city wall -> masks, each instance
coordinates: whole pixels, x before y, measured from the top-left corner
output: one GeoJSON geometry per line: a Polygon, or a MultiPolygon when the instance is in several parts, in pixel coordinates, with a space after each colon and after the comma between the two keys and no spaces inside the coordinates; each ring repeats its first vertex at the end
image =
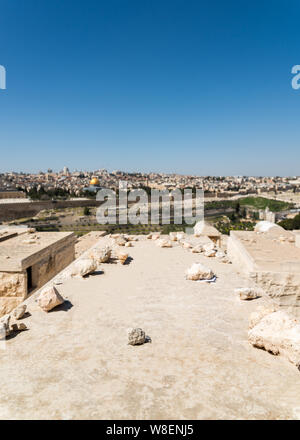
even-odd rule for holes
{"type": "Polygon", "coordinates": [[[0,204],[0,222],[9,221],[22,218],[31,217],[35,216],[42,210],[57,209],[72,208],[90,206],[88,207],[96,206],[100,206],[100,202],[93,200],[74,200],[52,201],[40,201],[25,203],[6,203],[0,204]]]}

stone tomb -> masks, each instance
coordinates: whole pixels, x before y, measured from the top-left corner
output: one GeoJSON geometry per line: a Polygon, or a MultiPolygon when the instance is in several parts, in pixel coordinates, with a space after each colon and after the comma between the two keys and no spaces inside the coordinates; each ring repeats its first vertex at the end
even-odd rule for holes
{"type": "Polygon", "coordinates": [[[262,232],[263,228],[258,228],[258,231],[231,231],[227,246],[228,256],[235,266],[238,271],[246,274],[252,281],[258,285],[273,299],[275,303],[294,315],[299,318],[300,316],[300,248],[296,246],[295,239],[295,234],[276,225],[276,227],[269,228],[262,232]]]}
{"type": "Polygon", "coordinates": [[[32,234],[28,233],[12,237],[4,241],[0,241],[0,317],[8,313],[16,307],[34,291],[41,287],[74,260],[74,250],[76,238],[73,232],[43,232],[32,234]]]}

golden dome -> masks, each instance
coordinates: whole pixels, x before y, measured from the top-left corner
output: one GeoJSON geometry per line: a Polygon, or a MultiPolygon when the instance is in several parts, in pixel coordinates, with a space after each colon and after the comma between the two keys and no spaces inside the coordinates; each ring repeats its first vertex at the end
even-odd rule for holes
{"type": "Polygon", "coordinates": [[[98,178],[94,177],[93,177],[90,182],[90,186],[91,185],[99,186],[100,183],[98,178]]]}

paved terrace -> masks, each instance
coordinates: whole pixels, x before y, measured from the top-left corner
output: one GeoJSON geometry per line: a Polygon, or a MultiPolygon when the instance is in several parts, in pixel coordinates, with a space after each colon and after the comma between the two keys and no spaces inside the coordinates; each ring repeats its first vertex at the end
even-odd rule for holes
{"type": "MultiPolygon", "coordinates": [[[[246,302],[239,301],[233,292],[234,288],[248,285],[246,280],[234,273],[231,266],[178,247],[167,249],[158,248],[153,241],[141,241],[126,249],[134,259],[129,264],[122,266],[118,263],[100,265],[103,271],[82,280],[71,279],[56,287],[69,302],[47,314],[38,308],[33,296],[27,300],[30,316],[23,320],[29,329],[6,342],[6,350],[0,350],[0,419],[38,418],[57,419],[279,419],[300,418],[300,372],[284,359],[252,347],[247,340],[248,318],[250,313],[266,300],[262,299],[246,302]],[[184,280],[184,272],[195,260],[209,265],[218,276],[216,283],[208,284],[184,280]],[[152,339],[152,343],[134,347],[127,345],[127,327],[141,326],[152,339]]],[[[100,242],[107,243],[108,238],[104,237],[100,242]]]]}

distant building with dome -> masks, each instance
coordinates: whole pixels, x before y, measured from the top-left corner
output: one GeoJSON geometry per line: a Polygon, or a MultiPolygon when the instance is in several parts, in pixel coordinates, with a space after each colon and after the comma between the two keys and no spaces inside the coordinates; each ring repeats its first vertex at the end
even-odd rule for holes
{"type": "Polygon", "coordinates": [[[84,188],[84,191],[95,192],[96,192],[101,189],[100,182],[98,178],[94,176],[92,178],[88,187],[84,188]]]}

